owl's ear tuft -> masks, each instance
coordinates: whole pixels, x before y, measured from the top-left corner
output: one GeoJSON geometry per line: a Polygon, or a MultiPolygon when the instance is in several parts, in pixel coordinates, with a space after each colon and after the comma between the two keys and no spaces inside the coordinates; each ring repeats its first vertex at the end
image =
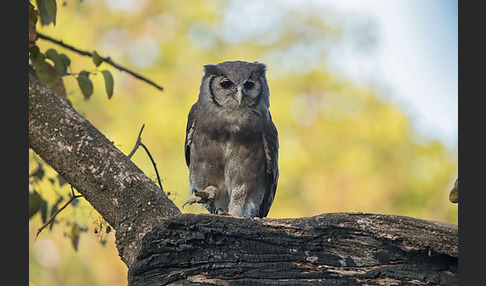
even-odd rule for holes
{"type": "Polygon", "coordinates": [[[212,74],[216,75],[220,73],[219,68],[217,65],[213,64],[206,64],[208,65],[204,65],[204,68],[205,74],[212,74]]]}
{"type": "Polygon", "coordinates": [[[256,66],[256,73],[260,75],[265,75],[265,73],[267,68],[265,64],[257,62],[253,62],[256,66]]]}

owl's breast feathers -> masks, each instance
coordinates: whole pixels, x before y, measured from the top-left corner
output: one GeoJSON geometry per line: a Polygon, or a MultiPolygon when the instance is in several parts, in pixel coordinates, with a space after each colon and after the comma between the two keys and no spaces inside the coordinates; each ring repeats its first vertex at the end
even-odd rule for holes
{"type": "Polygon", "coordinates": [[[273,202],[276,190],[279,175],[278,164],[278,134],[268,109],[264,112],[253,112],[242,114],[235,112],[229,117],[209,111],[208,111],[197,103],[192,106],[189,113],[186,130],[185,147],[185,157],[188,168],[191,162],[191,152],[198,152],[199,159],[203,150],[192,150],[192,148],[202,148],[200,147],[195,147],[205,143],[198,140],[209,140],[218,142],[223,145],[236,143],[245,145],[250,143],[254,146],[261,146],[260,153],[265,157],[262,163],[265,162],[265,173],[262,173],[264,184],[265,193],[257,216],[262,217],[266,216],[273,202]]]}

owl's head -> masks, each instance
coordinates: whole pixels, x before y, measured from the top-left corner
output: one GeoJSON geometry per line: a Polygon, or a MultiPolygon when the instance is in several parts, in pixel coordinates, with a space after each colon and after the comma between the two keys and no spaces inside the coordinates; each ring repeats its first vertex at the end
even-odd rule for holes
{"type": "Polygon", "coordinates": [[[209,64],[204,66],[205,74],[202,81],[201,90],[201,95],[205,94],[209,91],[210,99],[218,106],[233,109],[238,109],[241,107],[254,107],[261,102],[267,109],[269,106],[269,94],[267,81],[265,75],[266,65],[256,62],[232,61],[227,61],[217,64],[209,64]]]}

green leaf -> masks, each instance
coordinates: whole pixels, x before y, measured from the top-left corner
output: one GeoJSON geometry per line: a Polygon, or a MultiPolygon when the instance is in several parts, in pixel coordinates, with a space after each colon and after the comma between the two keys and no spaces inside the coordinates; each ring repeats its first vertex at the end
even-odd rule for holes
{"type": "Polygon", "coordinates": [[[40,201],[39,211],[40,211],[42,223],[45,223],[47,221],[49,212],[48,206],[48,202],[45,200],[41,198],[40,201]]]}
{"type": "Polygon", "coordinates": [[[104,78],[105,84],[105,89],[109,100],[113,96],[114,80],[112,75],[110,71],[106,70],[103,70],[102,73],[104,78]]]}
{"type": "Polygon", "coordinates": [[[458,178],[457,178],[454,184],[453,188],[450,192],[449,197],[450,202],[454,203],[458,203],[458,178]]]}
{"type": "Polygon", "coordinates": [[[77,224],[75,222],[72,227],[70,237],[72,245],[75,251],[79,250],[78,249],[79,240],[80,234],[80,230],[77,224]]]}
{"type": "Polygon", "coordinates": [[[42,199],[38,192],[36,191],[32,191],[34,192],[29,193],[29,219],[38,212],[40,207],[40,203],[42,199]]]}
{"type": "Polygon", "coordinates": [[[93,93],[93,86],[92,82],[89,78],[89,73],[86,71],[81,71],[78,76],[77,79],[78,85],[80,88],[86,100],[90,98],[93,93]]]}
{"type": "Polygon", "coordinates": [[[54,61],[54,59],[58,57],[58,55],[57,51],[51,48],[49,49],[44,53],[45,57],[50,59],[54,61]]]}
{"type": "Polygon", "coordinates": [[[65,63],[66,67],[70,66],[71,61],[70,60],[70,59],[66,54],[62,53],[60,54],[59,55],[59,56],[64,63],[65,63]]]}
{"type": "Polygon", "coordinates": [[[96,66],[97,68],[103,61],[103,60],[96,51],[94,51],[92,57],[92,59],[94,63],[96,66]]]}
{"type": "Polygon", "coordinates": [[[37,168],[34,172],[29,175],[29,177],[34,177],[38,180],[42,180],[45,174],[45,171],[42,163],[39,163],[38,167],[37,168]]]}
{"type": "Polygon", "coordinates": [[[67,99],[67,96],[61,74],[49,63],[45,61],[45,57],[39,53],[33,62],[38,78],[50,88],[58,95],[65,100],[67,99]]]}
{"type": "Polygon", "coordinates": [[[36,46],[32,46],[34,47],[29,48],[29,54],[30,58],[32,61],[32,62],[37,58],[40,53],[40,51],[38,47],[36,46]]]}
{"type": "Polygon", "coordinates": [[[56,24],[57,5],[55,0],[37,0],[37,5],[39,12],[41,23],[43,25],[47,25],[51,23],[56,24]]]}
{"type": "Polygon", "coordinates": [[[57,52],[57,51],[51,48],[52,49],[48,49],[44,54],[46,58],[48,58],[53,61],[54,65],[54,68],[62,75],[66,75],[67,73],[67,67],[64,61],[57,52]]]}

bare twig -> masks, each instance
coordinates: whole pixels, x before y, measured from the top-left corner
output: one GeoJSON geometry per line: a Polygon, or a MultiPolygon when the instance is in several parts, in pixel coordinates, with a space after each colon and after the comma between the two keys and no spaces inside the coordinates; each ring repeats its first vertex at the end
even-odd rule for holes
{"type": "Polygon", "coordinates": [[[147,147],[142,143],[141,144],[141,145],[145,150],[151,161],[154,167],[158,181],[158,183],[162,191],[164,191],[162,186],[159,174],[156,167],[156,164],[149,151],[147,147]]]}
{"type": "Polygon", "coordinates": [[[82,195],[74,195],[74,191],[72,185],[71,187],[72,195],[70,199],[60,208],[53,214],[51,216],[38,230],[36,234],[35,241],[38,236],[46,227],[52,223],[56,216],[70,204],[73,200],[77,198],[82,197],[82,195]]]}
{"type": "Polygon", "coordinates": [[[143,124],[137,138],[137,140],[135,144],[135,145],[132,150],[128,156],[128,158],[132,159],[131,158],[134,154],[136,150],[137,150],[141,143],[141,135],[143,130],[145,126],[145,124],[143,124]]]}
{"type": "MultiPolygon", "coordinates": [[[[109,57],[105,57],[99,56],[105,62],[120,70],[128,73],[134,77],[147,83],[162,91],[163,87],[144,77],[116,63],[109,57]]],[[[54,39],[48,36],[41,33],[37,32],[37,36],[41,39],[46,40],[61,46],[72,51],[84,56],[92,57],[94,54],[88,51],[82,50],[67,44],[62,41],[54,39]]]]}
{"type": "Polygon", "coordinates": [[[142,146],[146,152],[150,159],[154,167],[159,185],[161,190],[164,191],[164,190],[161,183],[160,177],[158,171],[156,167],[156,164],[147,147],[142,143],[141,139],[141,135],[143,130],[145,126],[145,124],[143,124],[140,131],[136,142],[135,145],[132,150],[128,156],[131,160],[131,158],[134,154],[140,145],[141,146],[142,146]]]}

